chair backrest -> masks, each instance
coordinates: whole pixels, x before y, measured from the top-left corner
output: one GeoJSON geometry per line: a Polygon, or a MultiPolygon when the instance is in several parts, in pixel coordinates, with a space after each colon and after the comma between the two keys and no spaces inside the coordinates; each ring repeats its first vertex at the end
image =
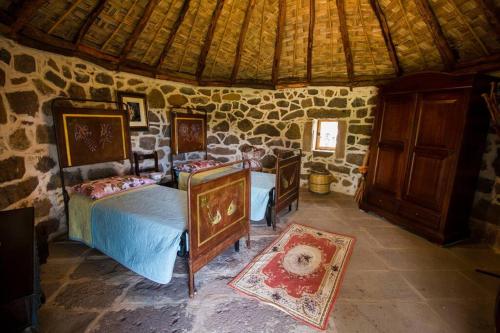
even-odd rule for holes
{"type": "Polygon", "coordinates": [[[153,151],[155,152],[143,154],[143,153],[134,152],[134,157],[135,171],[136,175],[140,175],[140,173],[145,172],[160,172],[159,168],[158,155],[157,151],[153,151]],[[154,165],[153,167],[143,168],[141,169],[140,165],[144,160],[148,160],[149,159],[153,159],[154,161],[154,165]]]}

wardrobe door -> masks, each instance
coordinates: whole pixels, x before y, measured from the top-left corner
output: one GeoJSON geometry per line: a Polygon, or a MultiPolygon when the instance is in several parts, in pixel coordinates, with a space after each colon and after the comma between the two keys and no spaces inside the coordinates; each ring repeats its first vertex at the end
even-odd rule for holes
{"type": "Polygon", "coordinates": [[[463,101],[464,97],[463,92],[459,91],[426,93],[420,95],[417,105],[416,122],[413,137],[414,144],[410,147],[410,161],[405,179],[405,185],[404,200],[438,213],[442,211],[444,205],[447,201],[447,196],[450,192],[451,181],[454,177],[454,170],[465,119],[466,108],[463,101]]]}
{"type": "Polygon", "coordinates": [[[374,158],[372,172],[369,173],[371,186],[368,196],[368,200],[373,204],[385,209],[393,209],[395,201],[390,198],[400,198],[410,135],[410,126],[416,105],[416,95],[412,94],[404,94],[400,95],[388,95],[384,97],[378,123],[378,129],[375,134],[377,141],[374,152],[370,155],[374,158]]]}

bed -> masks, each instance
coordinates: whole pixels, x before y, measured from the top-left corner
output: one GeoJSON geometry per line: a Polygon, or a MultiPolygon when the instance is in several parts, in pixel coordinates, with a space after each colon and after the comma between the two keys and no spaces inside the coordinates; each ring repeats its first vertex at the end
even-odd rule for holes
{"type": "MultiPolygon", "coordinates": [[[[192,298],[195,292],[194,274],[218,254],[245,236],[249,247],[250,189],[250,172],[246,167],[233,168],[238,162],[222,165],[221,169],[231,167],[231,172],[219,173],[215,176],[195,182],[191,179],[204,171],[193,172],[189,177],[187,191],[150,184],[145,184],[99,198],[90,198],[79,193],[71,194],[66,190],[64,172],[69,168],[108,162],[129,160],[132,168],[128,112],[120,107],[112,109],[77,107],[54,103],[52,107],[65,209],[69,227],[69,237],[101,251],[137,273],[158,283],[168,283],[172,277],[173,267],[182,236],[187,230],[188,238],[189,294],[192,298]]],[[[124,188],[121,183],[118,188],[124,188]]]]}
{"type": "MultiPolygon", "coordinates": [[[[176,108],[170,112],[171,128],[172,156],[172,177],[178,189],[187,190],[188,179],[192,173],[201,170],[209,170],[195,178],[195,182],[205,178],[209,179],[214,174],[225,172],[223,168],[215,168],[223,163],[208,159],[207,142],[207,114],[192,113],[193,110],[186,109],[179,113],[176,108]],[[205,160],[188,161],[174,165],[174,156],[184,153],[205,152],[205,160]]],[[[296,202],[296,209],[298,209],[301,157],[302,153],[300,149],[284,149],[276,151],[277,159],[275,168],[276,174],[251,171],[251,221],[259,221],[266,218],[268,225],[276,229],[276,224],[279,217],[278,212],[287,207],[291,210],[291,203],[296,202]]],[[[245,161],[247,167],[251,168],[251,161],[245,161]]]]}

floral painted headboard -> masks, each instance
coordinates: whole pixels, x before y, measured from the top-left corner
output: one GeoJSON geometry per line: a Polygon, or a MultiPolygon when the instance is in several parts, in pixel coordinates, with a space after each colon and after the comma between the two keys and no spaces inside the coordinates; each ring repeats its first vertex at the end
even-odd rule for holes
{"type": "Polygon", "coordinates": [[[127,112],[122,110],[80,108],[64,106],[53,107],[53,113],[55,133],[61,168],[108,162],[119,161],[130,159],[130,137],[127,112]]]}
{"type": "Polygon", "coordinates": [[[206,151],[207,145],[207,119],[206,115],[182,113],[173,112],[171,114],[171,130],[172,150],[173,154],[176,154],[199,151],[206,151]]]}

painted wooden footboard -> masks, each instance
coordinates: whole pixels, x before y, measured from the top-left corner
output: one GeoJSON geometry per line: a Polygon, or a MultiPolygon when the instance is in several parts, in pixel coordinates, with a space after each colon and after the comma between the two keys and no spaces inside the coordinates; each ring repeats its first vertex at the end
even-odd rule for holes
{"type": "Polygon", "coordinates": [[[296,209],[298,209],[300,180],[301,159],[302,153],[300,149],[295,150],[279,151],[276,166],[276,183],[275,206],[274,218],[272,219],[273,223],[273,229],[275,229],[278,217],[278,213],[286,207],[291,207],[292,202],[296,202],[296,209]]]}
{"type": "Polygon", "coordinates": [[[244,236],[247,235],[247,246],[249,246],[250,194],[251,179],[249,169],[242,169],[230,174],[221,176],[196,185],[192,184],[193,176],[200,173],[241,163],[240,161],[222,165],[218,167],[201,170],[190,175],[188,182],[188,215],[189,223],[188,227],[189,239],[189,293],[192,298],[194,294],[194,274],[210,261],[244,236]]]}

